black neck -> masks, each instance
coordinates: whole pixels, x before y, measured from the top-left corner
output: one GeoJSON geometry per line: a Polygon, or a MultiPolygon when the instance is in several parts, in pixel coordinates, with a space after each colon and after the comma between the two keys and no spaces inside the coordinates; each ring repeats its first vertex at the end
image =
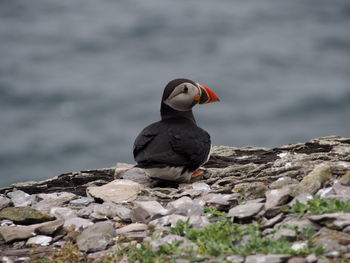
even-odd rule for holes
{"type": "Polygon", "coordinates": [[[162,102],[160,111],[161,113],[161,119],[163,120],[172,118],[181,117],[186,118],[196,123],[192,110],[186,111],[179,111],[175,110],[162,102]]]}

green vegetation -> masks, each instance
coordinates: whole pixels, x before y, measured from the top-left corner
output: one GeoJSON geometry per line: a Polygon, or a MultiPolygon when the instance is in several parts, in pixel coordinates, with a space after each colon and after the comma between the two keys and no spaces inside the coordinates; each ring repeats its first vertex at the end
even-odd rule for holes
{"type": "Polygon", "coordinates": [[[307,204],[304,204],[296,200],[296,204],[288,211],[291,213],[293,213],[301,217],[302,216],[306,213],[309,212],[313,214],[333,213],[338,212],[350,212],[350,202],[346,201],[343,201],[335,199],[326,199],[322,198],[319,196],[315,196],[315,197],[307,202],[307,204]]]}

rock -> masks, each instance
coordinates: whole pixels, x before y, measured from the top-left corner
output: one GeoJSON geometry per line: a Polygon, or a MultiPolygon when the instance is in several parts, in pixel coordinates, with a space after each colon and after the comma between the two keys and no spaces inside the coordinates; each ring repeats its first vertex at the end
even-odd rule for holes
{"type": "Polygon", "coordinates": [[[0,229],[0,235],[7,243],[12,241],[19,240],[23,240],[27,239],[36,235],[34,231],[35,229],[35,227],[31,226],[1,226],[0,229]]]}
{"type": "Polygon", "coordinates": [[[93,203],[92,203],[86,207],[80,209],[77,213],[78,216],[85,218],[89,218],[92,213],[93,213],[94,209],[95,206],[99,204],[93,203]]]}
{"type": "Polygon", "coordinates": [[[6,195],[11,198],[11,200],[15,207],[21,207],[30,206],[33,202],[35,200],[35,196],[30,195],[20,190],[17,190],[10,192],[6,195]]]}
{"type": "Polygon", "coordinates": [[[306,176],[301,181],[296,188],[292,196],[296,196],[303,193],[313,194],[317,192],[327,180],[329,180],[332,176],[330,166],[327,164],[321,163],[323,164],[316,165],[312,171],[306,176]]]}
{"type": "Polygon", "coordinates": [[[327,226],[328,228],[340,230],[348,226],[350,226],[350,213],[326,213],[328,214],[314,215],[309,215],[308,217],[311,221],[316,222],[319,224],[327,226]]]}
{"type": "Polygon", "coordinates": [[[90,216],[97,219],[102,219],[113,218],[118,217],[124,221],[130,221],[131,219],[130,217],[131,209],[127,208],[120,204],[116,204],[112,202],[105,202],[102,204],[96,204],[94,207],[93,212],[90,216]]]}
{"type": "Polygon", "coordinates": [[[281,263],[285,262],[289,257],[290,259],[290,255],[265,255],[259,254],[261,255],[250,255],[246,257],[245,263],[281,263]]]}
{"type": "Polygon", "coordinates": [[[344,198],[345,199],[350,200],[350,186],[345,186],[339,182],[335,182],[333,186],[333,190],[334,190],[336,195],[343,196],[344,198]]]}
{"type": "Polygon", "coordinates": [[[307,228],[319,229],[320,227],[316,224],[305,218],[301,219],[291,217],[287,217],[286,219],[279,223],[274,226],[276,227],[280,227],[280,226],[296,228],[297,231],[300,232],[304,229],[307,228]]]}
{"type": "Polygon", "coordinates": [[[270,209],[274,207],[282,205],[288,202],[290,198],[291,192],[292,194],[293,187],[289,185],[286,185],[281,188],[277,189],[270,190],[265,193],[266,194],[266,198],[265,209],[270,209]]]}
{"type": "Polygon", "coordinates": [[[289,177],[280,177],[275,181],[270,184],[270,189],[278,189],[283,187],[287,185],[296,185],[300,182],[299,181],[293,178],[289,177]]]}
{"type": "Polygon", "coordinates": [[[153,239],[150,243],[152,250],[157,251],[159,248],[161,246],[174,243],[175,242],[181,242],[179,246],[180,249],[184,249],[190,247],[191,247],[195,250],[198,249],[198,246],[194,243],[187,239],[187,238],[171,234],[170,234],[166,236],[165,237],[154,240],[153,239]]]}
{"type": "Polygon", "coordinates": [[[77,238],[77,244],[80,250],[87,252],[94,252],[103,250],[113,243],[113,238],[116,237],[116,231],[115,231],[112,223],[108,221],[104,222],[99,222],[92,225],[83,230],[81,234],[77,238]]]}
{"type": "Polygon", "coordinates": [[[33,224],[47,221],[55,219],[54,218],[54,217],[36,210],[30,207],[9,207],[2,209],[0,212],[0,219],[8,219],[19,224],[33,224]]]}
{"type": "Polygon", "coordinates": [[[64,221],[63,219],[60,219],[52,221],[42,223],[37,225],[35,232],[44,235],[50,235],[52,234],[62,227],[64,223],[64,221]]]}
{"type": "Polygon", "coordinates": [[[133,232],[146,231],[148,229],[148,225],[147,224],[137,223],[133,223],[118,229],[116,231],[117,234],[124,234],[129,232],[133,232]]]}
{"type": "Polygon", "coordinates": [[[272,218],[268,220],[264,221],[263,222],[263,228],[267,228],[272,227],[279,222],[284,218],[284,214],[282,213],[279,214],[272,218]]]}
{"type": "Polygon", "coordinates": [[[315,256],[317,255],[311,254],[306,257],[307,263],[312,263],[317,262],[318,258],[315,256]]]}
{"type": "Polygon", "coordinates": [[[213,206],[220,206],[237,205],[240,195],[236,193],[230,194],[224,194],[211,193],[204,195],[198,200],[202,200],[207,204],[213,206]]]}
{"type": "Polygon", "coordinates": [[[286,240],[291,241],[295,241],[296,239],[297,234],[294,230],[286,228],[282,228],[278,230],[277,231],[273,236],[274,239],[278,239],[284,237],[286,240]]]}
{"type": "Polygon", "coordinates": [[[94,198],[88,197],[83,197],[81,198],[72,200],[68,203],[72,206],[87,206],[92,203],[94,202],[94,198]]]}
{"type": "Polygon", "coordinates": [[[33,204],[33,208],[34,208],[42,212],[48,213],[53,207],[60,207],[67,203],[73,199],[76,198],[76,195],[71,193],[66,192],[62,192],[60,193],[39,194],[38,193],[37,197],[42,200],[37,203],[33,204]]]}
{"type": "Polygon", "coordinates": [[[143,169],[135,167],[125,171],[122,176],[123,179],[130,180],[137,183],[145,187],[152,187],[155,183],[156,181],[150,178],[146,172],[143,169]]]}
{"type": "Polygon", "coordinates": [[[91,225],[93,225],[93,222],[90,220],[78,217],[71,217],[66,219],[65,220],[64,225],[63,225],[65,229],[70,229],[68,228],[74,227],[75,230],[83,229],[91,225]]]}
{"type": "Polygon", "coordinates": [[[206,216],[194,215],[192,216],[190,216],[189,219],[188,223],[195,229],[201,229],[207,227],[210,223],[207,217],[206,216]]]}
{"type": "Polygon", "coordinates": [[[35,245],[46,246],[50,245],[51,240],[52,242],[52,237],[43,235],[40,235],[32,237],[27,240],[26,245],[35,245]]]}
{"type": "Polygon", "coordinates": [[[186,216],[201,215],[204,211],[204,207],[197,202],[186,196],[184,196],[174,201],[168,203],[167,208],[168,209],[170,213],[175,214],[186,216]]]}
{"type": "Polygon", "coordinates": [[[131,218],[132,222],[136,222],[147,223],[154,219],[158,218],[156,217],[161,217],[167,214],[168,210],[162,207],[162,206],[159,202],[155,201],[135,201],[134,203],[135,207],[132,209],[131,214],[131,218]]]}
{"type": "Polygon", "coordinates": [[[9,206],[12,202],[10,199],[5,197],[6,196],[0,195],[0,210],[2,210],[4,208],[9,206]]]}
{"type": "Polygon", "coordinates": [[[307,246],[307,241],[296,241],[298,242],[294,242],[291,247],[292,250],[297,251],[303,250],[307,248],[308,244],[307,246]]]}
{"type": "Polygon", "coordinates": [[[50,213],[53,217],[54,216],[59,219],[66,219],[74,217],[76,217],[76,212],[73,210],[67,207],[52,207],[50,211],[50,213]]]}
{"type": "Polygon", "coordinates": [[[313,199],[313,196],[310,194],[303,193],[303,194],[298,195],[293,198],[293,199],[289,204],[290,207],[293,207],[296,203],[298,201],[303,204],[307,204],[308,201],[313,199]]]}
{"type": "Polygon", "coordinates": [[[350,171],[347,172],[347,173],[343,175],[340,179],[340,183],[345,186],[350,186],[350,171]]]}
{"type": "Polygon", "coordinates": [[[294,257],[290,258],[287,262],[288,263],[308,263],[306,259],[302,257],[294,257]]]}
{"type": "Polygon", "coordinates": [[[235,218],[242,219],[248,218],[253,216],[257,214],[261,211],[264,206],[264,204],[262,203],[248,203],[250,204],[239,205],[230,209],[228,213],[228,216],[235,218]]]}
{"type": "Polygon", "coordinates": [[[188,220],[188,217],[180,215],[173,214],[171,215],[167,215],[157,219],[150,221],[148,225],[151,226],[155,227],[164,226],[169,226],[173,227],[176,226],[177,222],[180,221],[184,221],[184,222],[188,220]]]}
{"type": "Polygon", "coordinates": [[[255,182],[251,183],[241,183],[236,185],[232,191],[240,194],[246,199],[255,199],[265,197],[265,192],[268,190],[264,183],[260,182],[255,182]]]}
{"type": "Polygon", "coordinates": [[[117,179],[105,185],[98,187],[94,187],[88,188],[88,193],[92,196],[96,198],[101,199],[104,201],[109,201],[117,203],[130,202],[136,199],[138,193],[142,187],[139,183],[134,182],[130,180],[122,179],[117,179]]]}
{"type": "Polygon", "coordinates": [[[339,252],[344,253],[348,251],[348,247],[350,244],[350,235],[339,231],[331,230],[326,228],[322,228],[316,233],[314,239],[313,237],[313,242],[317,245],[322,245],[325,249],[327,252],[331,252],[335,251],[339,252]]]}
{"type": "Polygon", "coordinates": [[[226,261],[230,263],[243,263],[244,261],[244,257],[240,255],[231,255],[226,257],[226,261]]]}

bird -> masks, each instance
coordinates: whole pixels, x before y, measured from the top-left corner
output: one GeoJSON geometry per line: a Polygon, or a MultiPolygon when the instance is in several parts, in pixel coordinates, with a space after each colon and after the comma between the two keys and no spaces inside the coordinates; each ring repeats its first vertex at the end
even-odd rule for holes
{"type": "Polygon", "coordinates": [[[173,79],[165,86],[162,97],[160,110],[161,120],[151,124],[143,129],[136,138],[134,143],[133,150],[134,159],[137,162],[136,167],[142,168],[150,177],[167,181],[172,181],[181,183],[188,182],[204,173],[198,168],[209,160],[211,147],[211,142],[210,135],[203,129],[198,127],[192,111],[193,107],[198,104],[205,104],[220,101],[219,97],[208,87],[185,78],[173,79]]]}

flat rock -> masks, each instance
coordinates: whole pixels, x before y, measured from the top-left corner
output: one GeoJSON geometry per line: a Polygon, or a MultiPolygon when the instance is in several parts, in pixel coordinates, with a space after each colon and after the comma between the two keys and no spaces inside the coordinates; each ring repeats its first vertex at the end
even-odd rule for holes
{"type": "Polygon", "coordinates": [[[294,257],[290,258],[287,262],[288,263],[310,263],[303,257],[294,257]]]}
{"type": "Polygon", "coordinates": [[[109,201],[117,203],[130,202],[136,199],[137,196],[142,187],[139,183],[134,182],[130,180],[122,179],[118,179],[99,187],[91,187],[87,190],[90,195],[96,198],[101,199],[104,201],[109,201]]]}
{"type": "Polygon", "coordinates": [[[182,249],[186,248],[191,247],[196,250],[198,247],[197,245],[186,238],[176,235],[170,234],[166,236],[155,240],[152,240],[150,243],[152,250],[156,251],[158,250],[160,246],[171,244],[175,242],[180,242],[179,248],[182,249]]]}
{"type": "Polygon", "coordinates": [[[43,235],[50,235],[52,234],[62,227],[64,223],[64,220],[62,219],[58,219],[56,220],[50,221],[42,223],[37,225],[35,229],[35,232],[43,235]]]}
{"type": "Polygon", "coordinates": [[[17,190],[7,193],[7,196],[11,198],[11,200],[15,207],[22,207],[29,206],[34,202],[35,198],[35,196],[30,195],[21,190],[17,190]]]}
{"type": "Polygon", "coordinates": [[[340,179],[340,183],[345,186],[350,186],[350,171],[346,172],[340,179]]]}
{"type": "Polygon", "coordinates": [[[26,245],[35,245],[46,246],[50,245],[51,241],[52,241],[52,237],[43,235],[40,235],[32,237],[27,240],[26,245]]]}
{"type": "Polygon", "coordinates": [[[132,222],[136,222],[147,223],[154,219],[158,218],[156,217],[161,217],[165,215],[169,212],[167,209],[163,208],[161,204],[159,202],[155,201],[135,201],[134,203],[134,207],[131,212],[131,218],[132,222]]]}
{"type": "Polygon", "coordinates": [[[74,217],[76,217],[76,212],[70,208],[66,207],[52,207],[50,210],[50,215],[51,215],[59,219],[66,219],[74,217]]]}
{"type": "Polygon", "coordinates": [[[218,205],[221,206],[225,206],[233,204],[237,204],[240,196],[241,195],[237,193],[229,194],[209,193],[205,195],[204,194],[201,198],[200,196],[200,200],[202,200],[206,203],[205,204],[216,206],[218,205]]]}
{"type": "Polygon", "coordinates": [[[274,207],[282,205],[288,202],[290,198],[293,188],[293,187],[289,185],[286,185],[282,187],[282,188],[270,190],[265,193],[266,194],[266,198],[265,209],[270,209],[274,207]]]}
{"type": "Polygon", "coordinates": [[[118,229],[116,231],[117,234],[124,234],[132,232],[138,232],[143,231],[141,232],[148,230],[148,226],[147,224],[137,223],[133,223],[118,229]]]}
{"type": "Polygon", "coordinates": [[[332,229],[342,229],[348,226],[350,226],[350,213],[326,213],[328,214],[314,215],[309,215],[308,217],[311,221],[316,222],[319,224],[324,225],[332,229]]]}
{"type": "Polygon", "coordinates": [[[251,217],[257,214],[261,211],[264,206],[264,204],[262,203],[248,203],[250,204],[239,205],[230,209],[228,213],[228,216],[235,218],[237,218],[242,219],[251,217]]]}
{"type": "Polygon", "coordinates": [[[123,173],[122,178],[128,180],[138,183],[143,186],[147,187],[151,187],[155,184],[155,180],[151,179],[148,175],[143,169],[135,167],[132,168],[127,170],[123,173]]]}
{"type": "Polygon", "coordinates": [[[239,193],[240,194],[246,199],[255,199],[265,197],[265,192],[268,190],[265,184],[261,182],[253,182],[251,183],[241,183],[234,186],[233,192],[239,193]]]}
{"type": "Polygon", "coordinates": [[[61,192],[59,193],[54,193],[44,194],[42,193],[37,195],[38,199],[42,199],[40,201],[34,204],[33,205],[33,209],[34,208],[40,211],[47,213],[54,207],[60,207],[77,197],[75,194],[66,192],[61,192]]]}
{"type": "Polygon", "coordinates": [[[94,202],[94,198],[90,197],[80,197],[82,198],[75,199],[70,201],[69,204],[72,206],[87,206],[92,203],[94,202]]]}
{"type": "Polygon", "coordinates": [[[299,184],[299,181],[293,178],[289,177],[280,177],[275,181],[270,184],[269,188],[272,189],[278,189],[283,187],[287,185],[299,184]]]}
{"type": "Polygon", "coordinates": [[[288,255],[264,255],[260,254],[262,255],[250,255],[246,257],[245,263],[282,263],[286,261],[286,260],[292,256],[288,255]]]}
{"type": "Polygon", "coordinates": [[[127,208],[120,204],[116,204],[112,202],[105,202],[102,204],[96,204],[93,209],[93,214],[92,212],[91,217],[98,219],[111,218],[119,217],[121,219],[125,221],[130,221],[131,219],[130,217],[131,209],[127,208]]]}
{"type": "Polygon", "coordinates": [[[348,247],[350,244],[350,235],[346,233],[325,228],[323,228],[318,231],[313,239],[313,242],[317,245],[321,245],[325,248],[327,252],[331,252],[335,251],[343,253],[348,251],[348,247]]]}
{"type": "Polygon", "coordinates": [[[350,186],[346,186],[342,184],[340,183],[342,182],[335,182],[333,186],[333,190],[334,190],[336,195],[343,196],[346,198],[344,199],[350,199],[350,186]]]}
{"type": "Polygon", "coordinates": [[[89,227],[87,226],[93,225],[93,222],[91,220],[78,217],[72,217],[65,219],[65,221],[63,227],[66,229],[70,229],[68,228],[74,227],[75,230],[83,229],[89,227]]]}
{"type": "Polygon", "coordinates": [[[300,219],[292,217],[289,217],[277,224],[276,225],[275,227],[284,226],[296,227],[296,228],[299,232],[303,230],[305,228],[310,228],[319,229],[320,227],[319,225],[312,222],[309,219],[305,218],[300,219]]]}
{"type": "Polygon", "coordinates": [[[204,207],[197,201],[195,201],[190,198],[186,196],[184,196],[174,201],[168,203],[167,208],[168,209],[170,213],[175,214],[186,216],[201,215],[204,211],[204,207]]]}
{"type": "Polygon", "coordinates": [[[3,209],[0,212],[0,219],[8,219],[19,224],[32,224],[39,223],[52,220],[55,218],[45,213],[43,213],[37,210],[30,207],[8,207],[3,209]]]}
{"type": "Polygon", "coordinates": [[[35,227],[31,226],[1,226],[0,229],[0,234],[1,236],[7,243],[13,241],[18,240],[22,240],[27,239],[36,235],[34,229],[35,231],[35,227]]]}
{"type": "Polygon", "coordinates": [[[294,230],[286,228],[282,228],[278,230],[277,231],[273,236],[274,239],[278,239],[283,237],[284,238],[289,241],[295,241],[296,239],[297,234],[294,230]]]}
{"type": "Polygon", "coordinates": [[[201,229],[207,227],[210,223],[207,217],[206,216],[196,215],[192,215],[194,216],[190,216],[188,222],[194,229],[201,229]]]}
{"type": "Polygon", "coordinates": [[[116,232],[114,228],[112,223],[108,221],[104,222],[99,222],[92,225],[83,230],[81,234],[77,238],[77,244],[80,250],[87,252],[94,252],[103,250],[113,243],[113,238],[116,237],[116,232]]]}
{"type": "Polygon", "coordinates": [[[10,199],[2,195],[0,195],[0,210],[2,210],[4,208],[9,206],[12,202],[10,199]]]}
{"type": "Polygon", "coordinates": [[[327,180],[329,180],[332,176],[331,169],[329,165],[327,164],[321,163],[323,164],[316,165],[312,171],[302,179],[302,180],[298,185],[295,190],[292,196],[296,196],[303,193],[313,194],[317,192],[327,180]]]}
{"type": "Polygon", "coordinates": [[[165,226],[169,226],[173,227],[176,226],[177,222],[180,221],[184,221],[184,222],[188,220],[188,217],[180,215],[172,214],[171,215],[167,215],[157,219],[153,220],[148,223],[149,226],[160,227],[165,226]]]}
{"type": "Polygon", "coordinates": [[[289,204],[290,207],[293,207],[296,203],[297,201],[303,204],[307,204],[308,201],[313,199],[313,196],[311,194],[303,193],[301,194],[300,194],[294,197],[293,199],[289,204]]]}
{"type": "Polygon", "coordinates": [[[245,259],[244,260],[244,256],[238,255],[231,255],[229,256],[228,256],[224,259],[228,262],[231,263],[243,263],[245,259]]]}

